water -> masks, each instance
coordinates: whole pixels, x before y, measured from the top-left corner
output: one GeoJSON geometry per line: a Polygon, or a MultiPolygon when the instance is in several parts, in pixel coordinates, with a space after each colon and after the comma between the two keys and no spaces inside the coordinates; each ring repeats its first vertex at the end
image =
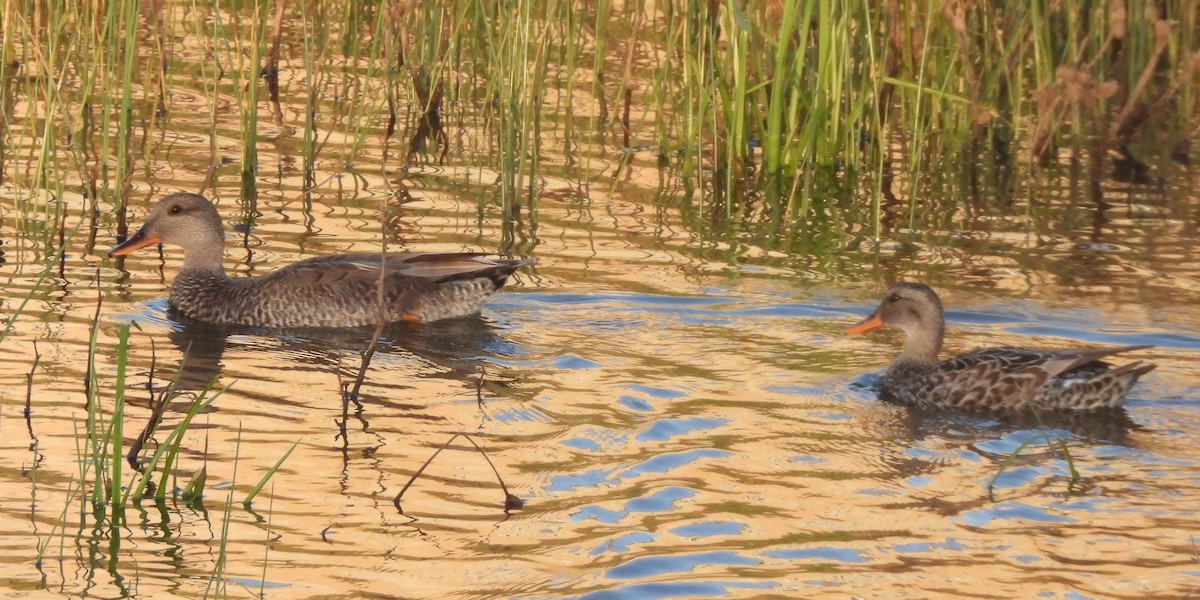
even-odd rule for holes
{"type": "MultiPolygon", "coordinates": [[[[133,382],[146,382],[152,355],[160,385],[173,378],[190,340],[192,351],[183,381],[195,388],[214,376],[229,389],[190,437],[182,468],[208,467],[210,484],[202,511],[171,502],[164,511],[132,512],[115,573],[104,569],[105,543],[89,530],[55,530],[75,465],[87,323],[96,291],[85,276],[67,281],[71,295],[24,318],[7,346],[3,403],[5,486],[0,502],[5,542],[2,582],[9,589],[33,589],[41,583],[67,594],[120,595],[117,574],[143,593],[200,594],[214,565],[228,488],[243,494],[297,439],[301,443],[250,511],[234,506],[228,536],[233,595],[257,593],[265,575],[269,597],[358,596],[369,593],[427,596],[642,597],[794,595],[928,595],[951,589],[965,594],[1166,595],[1191,589],[1199,576],[1192,542],[1197,483],[1194,361],[1200,340],[1194,322],[1096,306],[1061,307],[1048,300],[982,300],[992,293],[962,292],[971,310],[950,312],[953,350],[988,344],[1157,343],[1146,355],[1161,365],[1129,398],[1130,429],[1052,433],[1067,440],[1082,480],[1072,491],[1066,461],[1035,442],[996,483],[993,498],[986,488],[1007,454],[1041,429],[977,417],[916,415],[874,399],[871,387],[898,345],[892,336],[844,339],[838,330],[869,309],[870,297],[835,287],[811,293],[776,275],[762,282],[684,271],[656,293],[615,277],[655,263],[615,259],[592,279],[578,278],[579,264],[550,254],[487,307],[481,319],[396,329],[371,366],[360,406],[341,402],[338,377],[352,372],[367,332],[279,336],[266,331],[227,332],[176,320],[167,310],[153,256],[129,261],[131,287],[101,283],[111,300],[102,310],[107,343],[120,319],[136,319],[133,382]],[[408,492],[400,515],[391,499],[433,450],[458,431],[473,434],[527,508],[504,515],[500,491],[481,457],[461,442],[442,454],[408,492]],[[35,372],[31,422],[39,444],[31,453],[21,413],[32,340],[44,357],[35,372]],[[51,541],[46,563],[34,565],[35,546],[51,541]],[[1119,324],[1099,325],[1105,315],[1121,315],[1119,324]]],[[[130,429],[145,422],[144,391],[133,391],[130,429]]],[[[265,241],[259,254],[291,258],[281,237],[265,241]]]]}
{"type": "MultiPolygon", "coordinates": [[[[938,226],[905,227],[905,208],[889,211],[893,226],[879,243],[859,231],[789,236],[722,226],[646,154],[615,179],[619,149],[598,142],[576,148],[590,172],[572,172],[563,157],[548,152],[535,220],[506,225],[497,206],[478,202],[495,191],[459,148],[445,165],[402,168],[393,149],[367,146],[354,173],[337,175],[310,197],[302,195],[294,149],[264,143],[256,206],[239,201],[237,164],[218,169],[214,194],[227,227],[226,267],[239,274],[260,274],[301,257],[390,247],[426,251],[510,249],[540,258],[473,319],[390,329],[366,376],[359,403],[343,401],[340,387],[353,377],[370,331],[298,332],[211,328],[170,314],[164,298],[181,254],[144,251],[119,264],[105,257],[116,232],[107,204],[93,236],[78,186],[60,198],[67,231],[84,222],[46,281],[36,285],[59,227],[39,210],[19,210],[20,188],[0,186],[0,315],[8,317],[37,286],[0,353],[0,590],[79,596],[203,596],[225,543],[229,595],[279,598],[444,597],[928,597],[940,595],[1071,598],[1184,596],[1200,588],[1197,369],[1200,356],[1195,168],[1162,162],[1159,181],[1143,186],[1106,182],[1110,209],[1101,213],[1076,193],[1070,170],[1041,174],[1027,198],[992,190],[970,211],[948,210],[938,226]],[[1127,421],[1078,419],[1041,425],[970,416],[917,414],[875,399],[880,374],[901,343],[893,334],[846,338],[841,330],[870,311],[887,280],[920,279],[939,288],[949,309],[948,353],[993,345],[1156,344],[1137,355],[1160,366],[1131,392],[1127,421]],[[202,504],[131,507],[114,553],[110,532],[81,515],[78,482],[88,340],[99,297],[101,397],[111,403],[117,325],[134,320],[126,435],[131,438],[149,416],[147,383],[199,391],[213,381],[229,390],[194,423],[180,463],[184,477],[204,466],[209,478],[202,504]],[[470,433],[526,507],[506,514],[492,468],[461,438],[443,452],[405,494],[400,514],[392,500],[424,461],[455,433],[470,433]],[[240,505],[247,492],[296,441],[299,445],[249,510],[240,505]],[[1072,484],[1070,464],[1044,437],[1064,440],[1080,481],[1072,484]],[[1009,454],[1037,437],[1003,470],[1009,454]]],[[[164,192],[199,188],[208,164],[207,115],[203,90],[175,80],[171,113],[133,184],[133,222],[164,192]]],[[[11,169],[28,168],[29,140],[19,139],[11,169]]],[[[236,140],[237,119],[225,106],[220,134],[236,140]]],[[[167,410],[166,427],[178,423],[188,404],[182,397],[167,410]]],[[[303,109],[293,80],[291,109],[303,109]]]]}

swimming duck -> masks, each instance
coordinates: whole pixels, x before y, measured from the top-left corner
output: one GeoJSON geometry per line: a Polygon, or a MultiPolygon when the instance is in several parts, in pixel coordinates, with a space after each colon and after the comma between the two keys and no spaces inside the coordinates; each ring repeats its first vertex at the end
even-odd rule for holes
{"type": "Polygon", "coordinates": [[[183,265],[171,285],[170,304],[188,317],[215,324],[264,326],[280,328],[349,327],[377,324],[380,318],[378,287],[383,269],[385,316],[388,321],[424,322],[476,314],[486,299],[503,286],[515,269],[536,262],[533,258],[518,260],[498,259],[479,253],[358,253],[322,256],[299,261],[262,276],[232,278],[226,275],[222,262],[224,239],[222,221],[215,207],[205,197],[191,193],[174,193],[163,198],[150,212],[144,224],[132,237],[110,250],[109,256],[124,256],[144,247],[164,243],[180,246],[184,252],[183,265]]]}
{"type": "Polygon", "coordinates": [[[900,403],[920,408],[996,411],[1010,411],[1026,409],[1088,411],[1120,406],[1125,394],[1138,379],[1155,368],[1155,364],[1136,362],[1114,368],[1100,358],[1150,347],[1145,345],[1046,351],[1008,347],[982,349],[939,362],[938,355],[943,343],[944,321],[942,304],[936,293],[926,285],[915,283],[897,283],[890,288],[878,308],[869,316],[846,330],[851,335],[886,327],[902,330],[908,335],[903,350],[886,371],[883,393],[900,403]]]}

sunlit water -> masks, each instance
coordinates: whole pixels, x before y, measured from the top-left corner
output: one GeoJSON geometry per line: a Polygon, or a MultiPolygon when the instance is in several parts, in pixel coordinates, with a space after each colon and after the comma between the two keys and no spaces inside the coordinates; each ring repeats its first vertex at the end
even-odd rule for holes
{"type": "MultiPolygon", "coordinates": [[[[930,594],[1133,596],[1185,593],[1200,582],[1195,545],[1199,430],[1194,362],[1200,350],[1197,320],[1185,311],[1084,299],[1076,307],[1049,294],[1017,300],[973,287],[948,291],[951,352],[988,345],[1157,344],[1143,355],[1161,366],[1131,394],[1128,426],[1083,421],[1049,430],[1066,441],[1082,480],[1072,487],[1067,461],[1037,440],[988,488],[1008,454],[1044,428],[977,417],[917,415],[874,398],[878,373],[898,348],[895,336],[844,339],[840,329],[870,310],[877,289],[870,285],[798,286],[799,272],[764,275],[713,262],[693,262],[630,244],[585,258],[537,250],[542,261],[488,305],[481,318],[391,329],[369,369],[359,405],[342,403],[338,379],[352,379],[369,332],[219,331],[169,314],[158,258],[153,251],[116,266],[72,251],[72,271],[26,314],[5,344],[3,379],[3,586],[111,596],[131,591],[200,594],[215,565],[229,487],[235,488],[227,545],[232,591],[280,597],[395,595],[429,596],[642,597],[862,594],[924,597],[930,594]],[[77,464],[88,319],[95,308],[94,266],[101,267],[102,345],[111,349],[117,323],[135,319],[132,382],[145,384],[153,357],[158,385],[173,379],[190,344],[183,385],[197,390],[213,378],[229,389],[191,434],[182,469],[210,472],[203,511],[176,503],[131,514],[115,567],[108,570],[106,535],[78,527],[78,500],[68,507],[67,531],[57,528],[77,464]],[[401,515],[391,500],[434,449],[458,431],[474,435],[526,508],[507,514],[487,463],[464,442],[444,451],[406,494],[401,515]],[[298,439],[299,446],[249,512],[237,500],[298,439]],[[42,358],[34,372],[31,425],[38,444],[33,452],[22,413],[34,339],[42,358]],[[44,563],[35,565],[36,547],[49,543],[44,563]]],[[[259,221],[252,265],[257,272],[297,255],[281,216],[268,213],[259,221]]],[[[19,303],[36,268],[8,262],[5,307],[19,303]]],[[[321,234],[330,241],[355,237],[358,218],[331,218],[321,234]]],[[[133,390],[127,429],[140,429],[148,414],[143,390],[133,390]]],[[[164,274],[178,267],[179,253],[168,250],[164,274]]],[[[440,248],[436,229],[420,247],[440,248]]],[[[239,264],[245,249],[229,252],[231,269],[239,264]]],[[[182,399],[167,421],[176,423],[186,404],[182,399]]]]}
{"type": "MultiPolygon", "coordinates": [[[[388,329],[356,403],[341,399],[371,331],[319,332],[215,329],[170,314],[164,297],[182,255],[146,250],[120,264],[104,256],[116,239],[109,212],[90,241],[87,221],[0,346],[0,590],[98,596],[203,596],[225,546],[229,595],[279,598],[448,597],[622,598],[721,597],[1179,597],[1200,589],[1200,417],[1196,359],[1200,358],[1195,169],[1166,164],[1156,185],[1110,184],[1111,209],[1101,214],[1052,176],[1035,188],[1037,200],[1003,198],[968,215],[952,212],[947,231],[908,231],[900,208],[882,242],[862,234],[814,256],[700,228],[695,198],[657,188],[661,172],[643,156],[616,182],[617,148],[591,146],[591,183],[546,176],[532,230],[526,221],[515,232],[514,253],[539,257],[474,319],[388,329]],[[974,416],[917,414],[875,399],[879,375],[900,345],[892,334],[845,338],[842,329],[870,311],[887,280],[927,280],[942,290],[950,321],[947,353],[994,345],[1156,344],[1136,356],[1159,364],[1130,394],[1127,419],[1081,419],[1037,425],[974,416]],[[134,320],[126,436],[131,439],[149,417],[147,382],[200,391],[212,381],[228,390],[193,426],[180,467],[184,477],[205,466],[209,479],[201,507],[175,500],[130,510],[114,556],[109,531],[85,515],[77,492],[89,327],[99,299],[101,397],[111,403],[117,326],[134,320]],[[488,462],[461,438],[440,454],[406,493],[399,513],[392,500],[432,453],[456,433],[470,433],[526,507],[508,513],[488,462]],[[299,445],[248,511],[240,500],[296,441],[299,445]]],[[[215,195],[227,224],[227,269],[257,275],[300,257],[389,247],[423,251],[496,250],[510,235],[494,206],[477,209],[491,182],[468,167],[399,168],[394,154],[384,172],[338,178],[305,206],[295,174],[279,176],[296,156],[265,152],[256,215],[238,202],[237,168],[221,169],[215,195]],[[389,200],[400,183],[416,201],[402,205],[389,200]]],[[[0,189],[0,316],[12,316],[36,284],[56,231],[12,184],[0,189]]],[[[207,163],[208,140],[201,136],[158,147],[134,187],[134,223],[164,191],[197,189],[207,163]]],[[[68,231],[83,219],[85,204],[76,190],[61,198],[68,231]]],[[[166,131],[187,130],[190,106],[177,96],[166,131]]],[[[187,409],[183,397],[169,409],[159,442],[187,409]]],[[[236,117],[223,133],[236,139],[236,117]]]]}

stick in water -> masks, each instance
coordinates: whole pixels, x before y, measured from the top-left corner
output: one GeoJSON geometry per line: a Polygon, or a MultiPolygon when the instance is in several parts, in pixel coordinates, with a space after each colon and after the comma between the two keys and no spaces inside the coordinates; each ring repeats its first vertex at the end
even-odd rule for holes
{"type": "Polygon", "coordinates": [[[481,454],[492,469],[505,495],[504,512],[523,508],[524,503],[521,499],[510,493],[499,472],[486,453],[468,434],[460,432],[455,434],[439,447],[412,476],[395,498],[393,502],[399,512],[404,514],[401,504],[403,495],[415,481],[432,462],[440,452],[444,450],[458,437],[464,437],[481,454]]]}

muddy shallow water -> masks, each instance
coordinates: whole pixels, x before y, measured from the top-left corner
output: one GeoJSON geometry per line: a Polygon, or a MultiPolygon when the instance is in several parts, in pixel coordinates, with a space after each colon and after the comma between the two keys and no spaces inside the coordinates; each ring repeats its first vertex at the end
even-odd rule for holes
{"type": "MultiPolygon", "coordinates": [[[[263,122],[255,204],[241,199],[236,161],[217,169],[212,196],[227,223],[226,268],[240,275],[264,273],[298,258],[339,252],[484,250],[539,257],[474,319],[389,328],[366,376],[359,403],[341,399],[371,331],[280,331],[212,328],[173,315],[164,298],[182,259],[179,249],[145,250],[120,263],[105,256],[117,238],[113,206],[102,201],[95,222],[77,184],[35,195],[19,185],[34,163],[33,125],[16,123],[8,176],[0,191],[0,317],[20,313],[0,349],[0,590],[73,596],[203,596],[224,551],[229,595],[279,598],[446,597],[981,597],[1185,597],[1200,589],[1200,408],[1200,264],[1197,260],[1198,169],[1162,161],[1151,184],[1103,183],[1107,209],[1085,196],[1068,161],[1029,176],[1028,186],[967,195],[899,192],[902,205],[887,208],[882,240],[857,222],[771,234],[750,219],[732,226],[646,151],[629,160],[603,135],[579,144],[570,160],[549,150],[563,147],[562,131],[548,126],[535,209],[506,222],[486,162],[461,129],[447,160],[405,163],[406,148],[377,143],[381,122],[348,172],[323,164],[320,190],[305,196],[293,131],[263,122]],[[1155,344],[1134,356],[1160,365],[1130,393],[1126,415],[1038,424],[972,416],[920,414],[876,400],[878,377],[901,343],[895,334],[844,337],[841,330],[870,311],[888,281],[923,280],[939,289],[948,308],[947,353],[994,345],[1155,344]],[[179,487],[201,466],[209,473],[203,504],[131,507],[117,541],[85,511],[78,494],[90,325],[98,310],[100,398],[112,402],[118,325],[133,320],[126,430],[139,431],[149,416],[147,384],[199,391],[214,381],[228,390],[195,422],[185,444],[179,487]],[[406,494],[401,515],[392,499],[434,450],[459,431],[474,435],[525,508],[508,513],[488,463],[463,441],[443,452],[406,494]],[[300,443],[249,510],[240,503],[250,489],[296,441],[300,443]],[[43,268],[61,238],[66,252],[43,279],[43,268]],[[1068,457],[1043,438],[1065,440],[1068,457]]],[[[132,188],[130,222],[136,225],[163,192],[199,189],[210,165],[206,93],[182,76],[172,80],[169,116],[145,143],[132,188]]],[[[303,108],[302,67],[284,60],[281,77],[289,124],[303,108]]],[[[236,106],[222,102],[215,136],[226,159],[239,153],[236,106]]],[[[182,397],[167,411],[166,426],[179,422],[188,402],[182,397]]],[[[633,134],[649,144],[654,128],[645,122],[633,134]]],[[[193,60],[182,40],[177,60],[193,60]]],[[[864,189],[849,202],[870,204],[864,189]]],[[[833,200],[813,211],[838,212],[833,200]]]]}

